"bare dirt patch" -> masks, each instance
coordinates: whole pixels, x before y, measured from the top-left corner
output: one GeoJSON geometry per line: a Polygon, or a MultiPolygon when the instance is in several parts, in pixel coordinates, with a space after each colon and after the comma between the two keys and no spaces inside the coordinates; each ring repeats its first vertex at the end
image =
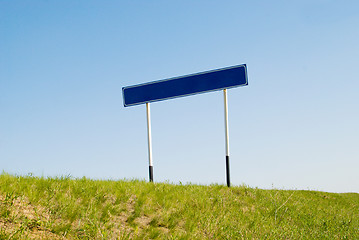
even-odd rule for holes
{"type": "Polygon", "coordinates": [[[20,196],[5,195],[0,195],[0,228],[5,238],[5,235],[8,239],[17,238],[21,238],[25,237],[28,239],[65,239],[51,232],[51,231],[46,228],[46,225],[50,218],[50,214],[43,207],[39,206],[35,206],[30,203],[26,197],[20,196]]]}

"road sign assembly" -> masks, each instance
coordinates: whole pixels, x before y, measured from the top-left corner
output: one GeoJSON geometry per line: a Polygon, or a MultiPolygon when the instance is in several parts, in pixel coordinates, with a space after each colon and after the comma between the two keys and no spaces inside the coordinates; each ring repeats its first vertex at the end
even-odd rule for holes
{"type": "Polygon", "coordinates": [[[153,170],[152,151],[151,134],[150,111],[150,103],[180,97],[203,93],[213,91],[223,90],[224,96],[225,134],[226,158],[226,174],[227,186],[230,187],[229,154],[229,141],[228,118],[228,112],[227,89],[242,86],[248,85],[247,68],[245,64],[188,75],[135,85],[122,88],[124,106],[127,107],[142,104],[146,104],[147,120],[148,151],[149,163],[149,176],[151,183],[153,180],[153,170]]]}

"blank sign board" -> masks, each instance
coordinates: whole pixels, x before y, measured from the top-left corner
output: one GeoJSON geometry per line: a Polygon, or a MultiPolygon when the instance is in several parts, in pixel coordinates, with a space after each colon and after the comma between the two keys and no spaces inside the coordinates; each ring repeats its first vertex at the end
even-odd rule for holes
{"type": "Polygon", "coordinates": [[[168,99],[186,96],[196,94],[219,90],[248,85],[247,74],[247,69],[245,64],[241,65],[224,68],[188,75],[157,81],[136,85],[124,87],[122,88],[123,94],[123,100],[125,108],[126,107],[150,102],[154,102],[168,99]]]}

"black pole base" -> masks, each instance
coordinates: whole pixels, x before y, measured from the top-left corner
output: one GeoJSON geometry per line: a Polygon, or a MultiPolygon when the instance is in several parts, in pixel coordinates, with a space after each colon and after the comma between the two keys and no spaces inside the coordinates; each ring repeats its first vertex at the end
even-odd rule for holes
{"type": "Polygon", "coordinates": [[[229,160],[229,156],[226,156],[226,174],[227,186],[230,187],[230,173],[229,160]]]}
{"type": "Polygon", "coordinates": [[[150,182],[153,182],[153,166],[149,166],[149,176],[150,182]]]}

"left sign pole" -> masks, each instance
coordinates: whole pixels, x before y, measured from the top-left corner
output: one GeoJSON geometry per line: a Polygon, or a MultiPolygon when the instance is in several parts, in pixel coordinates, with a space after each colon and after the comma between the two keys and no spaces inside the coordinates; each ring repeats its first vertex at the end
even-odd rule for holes
{"type": "Polygon", "coordinates": [[[149,166],[149,178],[150,182],[153,182],[153,167],[152,154],[152,150],[151,133],[151,127],[150,110],[150,104],[148,101],[146,104],[147,122],[147,130],[148,144],[148,148],[149,166]]]}

